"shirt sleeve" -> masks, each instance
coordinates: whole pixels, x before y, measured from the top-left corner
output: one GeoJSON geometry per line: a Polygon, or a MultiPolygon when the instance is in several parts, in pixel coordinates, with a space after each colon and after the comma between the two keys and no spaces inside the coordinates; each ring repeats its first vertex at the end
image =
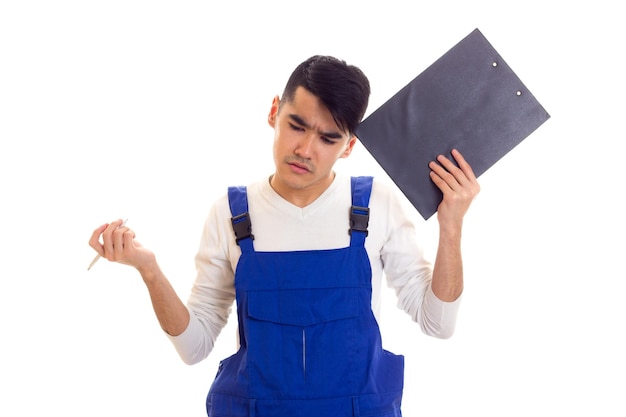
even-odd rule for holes
{"type": "Polygon", "coordinates": [[[387,236],[381,252],[387,284],[394,290],[398,300],[398,307],[411,316],[412,320],[419,324],[422,331],[428,335],[443,339],[451,337],[454,332],[458,310],[461,301],[460,297],[452,302],[445,302],[437,298],[431,288],[433,267],[431,262],[425,259],[423,248],[418,242],[418,238],[414,224],[407,215],[398,198],[390,192],[386,199],[388,205],[387,210],[388,215],[387,236]]]}
{"type": "Polygon", "coordinates": [[[187,302],[187,307],[190,313],[190,322],[182,334],[175,336],[168,336],[183,361],[188,364],[195,364],[206,358],[212,350],[216,339],[228,321],[235,296],[234,283],[234,274],[231,262],[231,247],[230,243],[232,232],[229,221],[230,217],[227,201],[223,198],[217,202],[211,209],[204,226],[198,251],[195,258],[197,275],[187,302]]]}

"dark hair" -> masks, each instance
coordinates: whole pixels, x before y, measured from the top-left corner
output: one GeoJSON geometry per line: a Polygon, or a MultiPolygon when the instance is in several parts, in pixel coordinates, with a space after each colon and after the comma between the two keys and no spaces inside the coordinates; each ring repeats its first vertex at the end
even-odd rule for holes
{"type": "Polygon", "coordinates": [[[348,64],[344,61],[330,56],[315,55],[301,63],[292,73],[284,90],[282,100],[289,102],[293,101],[296,89],[301,86],[320,99],[330,112],[338,126],[352,134],[362,119],[367,108],[370,92],[370,85],[368,79],[358,67],[348,64]]]}

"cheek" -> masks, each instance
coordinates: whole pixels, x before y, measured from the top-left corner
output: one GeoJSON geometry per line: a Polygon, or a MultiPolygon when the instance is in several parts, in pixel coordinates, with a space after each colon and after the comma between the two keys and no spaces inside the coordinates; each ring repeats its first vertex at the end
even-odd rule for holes
{"type": "Polygon", "coordinates": [[[273,143],[273,148],[272,150],[275,161],[276,159],[277,161],[280,153],[280,149],[279,142],[277,137],[275,137],[273,143]]]}
{"type": "Polygon", "coordinates": [[[348,146],[346,146],[342,148],[342,149],[338,154],[337,159],[344,158],[350,155],[351,151],[351,148],[348,146]]]}
{"type": "Polygon", "coordinates": [[[327,166],[332,167],[339,159],[343,158],[343,151],[339,152],[335,149],[331,151],[327,150],[320,153],[318,153],[318,164],[323,164],[327,166]]]}
{"type": "Polygon", "coordinates": [[[285,156],[285,154],[290,153],[288,137],[285,137],[285,134],[281,135],[279,130],[277,129],[274,136],[273,145],[273,150],[274,160],[278,160],[285,156]]]}

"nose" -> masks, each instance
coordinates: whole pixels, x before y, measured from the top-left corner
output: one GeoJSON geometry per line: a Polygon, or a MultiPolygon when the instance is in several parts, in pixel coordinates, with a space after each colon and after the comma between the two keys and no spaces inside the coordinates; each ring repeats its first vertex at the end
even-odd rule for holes
{"type": "Polygon", "coordinates": [[[295,154],[303,158],[310,158],[313,151],[313,147],[315,142],[315,134],[310,134],[304,136],[298,143],[295,150],[295,154]]]}

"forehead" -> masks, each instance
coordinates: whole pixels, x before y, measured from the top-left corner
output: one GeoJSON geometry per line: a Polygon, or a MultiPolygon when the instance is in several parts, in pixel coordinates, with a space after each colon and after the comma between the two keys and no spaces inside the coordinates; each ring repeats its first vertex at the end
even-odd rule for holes
{"type": "Polygon", "coordinates": [[[321,99],[302,86],[298,86],[292,97],[285,97],[281,102],[281,106],[290,106],[288,107],[299,109],[323,113],[324,112],[331,113],[321,100],[321,99]]]}
{"type": "Polygon", "coordinates": [[[303,87],[298,87],[295,92],[292,100],[286,99],[280,102],[280,106],[283,114],[292,119],[296,119],[303,124],[309,127],[326,132],[335,132],[341,135],[349,135],[337,123],[329,110],[318,97],[303,87]]]}

